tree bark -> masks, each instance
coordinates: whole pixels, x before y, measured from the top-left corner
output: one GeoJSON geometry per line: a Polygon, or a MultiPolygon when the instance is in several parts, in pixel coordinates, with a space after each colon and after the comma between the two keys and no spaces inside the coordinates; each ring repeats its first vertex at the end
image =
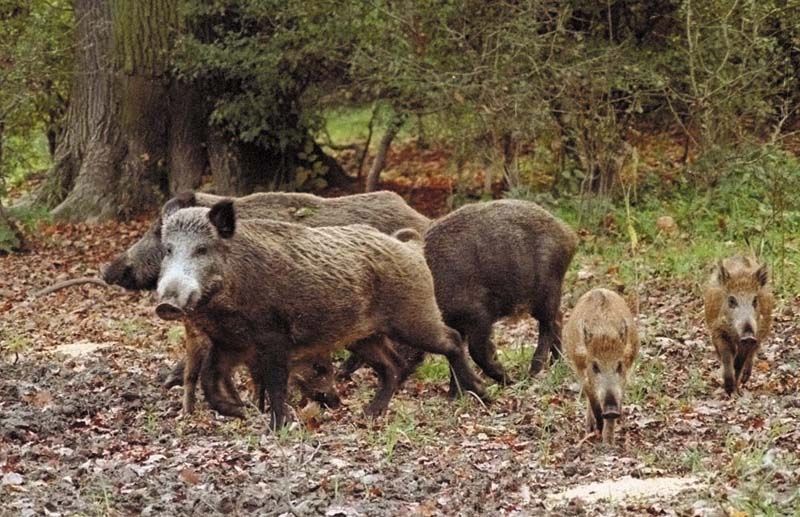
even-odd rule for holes
{"type": "Polygon", "coordinates": [[[70,220],[121,218],[153,207],[161,201],[162,187],[166,180],[168,83],[167,72],[171,28],[176,26],[177,0],[75,0],[76,28],[76,67],[64,132],[56,150],[55,164],[51,174],[50,195],[59,203],[53,211],[54,218],[70,220]]]}
{"type": "Polygon", "coordinates": [[[169,191],[171,195],[184,191],[196,189],[201,184],[203,175],[209,165],[208,154],[205,145],[207,138],[207,123],[209,111],[202,92],[198,86],[175,81],[170,90],[170,118],[171,122],[168,145],[169,191]]]}
{"type": "Polygon", "coordinates": [[[367,176],[365,192],[370,192],[375,191],[378,187],[380,174],[385,166],[387,154],[392,142],[401,129],[405,119],[404,114],[395,113],[390,121],[386,131],[381,140],[374,160],[367,176]]]}

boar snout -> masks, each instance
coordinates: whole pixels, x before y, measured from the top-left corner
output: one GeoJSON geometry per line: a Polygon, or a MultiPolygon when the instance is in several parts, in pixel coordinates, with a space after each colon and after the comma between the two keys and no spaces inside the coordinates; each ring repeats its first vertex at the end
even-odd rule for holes
{"type": "Polygon", "coordinates": [[[621,415],[621,411],[619,402],[613,394],[609,394],[605,397],[602,409],[602,415],[603,419],[618,419],[621,415]]]}
{"type": "Polygon", "coordinates": [[[171,303],[167,302],[163,302],[158,304],[155,310],[158,317],[164,320],[175,320],[179,319],[184,316],[184,311],[177,306],[171,303]]]}
{"type": "Polygon", "coordinates": [[[742,345],[748,347],[755,346],[757,343],[754,326],[751,322],[746,322],[742,327],[740,331],[740,341],[742,345]]]}
{"type": "Polygon", "coordinates": [[[135,277],[133,273],[133,268],[123,259],[117,259],[102,268],[101,273],[103,279],[107,284],[118,285],[126,289],[135,289],[137,286],[135,277]]]}
{"type": "Polygon", "coordinates": [[[315,401],[326,406],[331,409],[338,409],[341,405],[341,400],[338,395],[334,393],[324,392],[318,392],[313,397],[315,401]]]}
{"type": "Polygon", "coordinates": [[[193,309],[197,303],[200,297],[200,286],[189,277],[168,279],[159,283],[158,290],[159,305],[156,310],[160,317],[162,312],[166,315],[172,315],[177,311],[182,314],[193,309]]]}

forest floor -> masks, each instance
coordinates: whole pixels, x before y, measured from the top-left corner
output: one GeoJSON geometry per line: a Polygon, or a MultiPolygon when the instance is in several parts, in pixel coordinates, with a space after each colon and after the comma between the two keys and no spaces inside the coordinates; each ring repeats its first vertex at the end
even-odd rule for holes
{"type": "MultiPolygon", "coordinates": [[[[215,416],[204,403],[189,417],[180,414],[181,389],[161,390],[160,383],[182,351],[182,327],[156,319],[152,294],[86,285],[35,298],[30,294],[60,279],[96,275],[100,266],[139,237],[149,223],[143,220],[122,224],[41,226],[29,252],[0,258],[0,453],[0,515],[142,515],[236,514],[349,516],[385,514],[538,515],[800,515],[800,348],[797,317],[800,298],[779,300],[773,334],[758,358],[750,384],[741,397],[727,398],[721,388],[718,369],[702,320],[700,288],[693,282],[658,274],[658,267],[644,263],[641,283],[628,289],[638,292],[642,346],[626,397],[625,415],[616,446],[606,447],[584,433],[584,406],[571,373],[562,360],[535,378],[527,377],[527,365],[537,339],[536,322],[524,316],[497,323],[494,336],[503,362],[520,381],[506,388],[492,387],[494,401],[486,407],[469,397],[454,401],[447,400],[447,368],[441,360],[429,360],[392,400],[387,415],[372,421],[361,414],[377,382],[365,369],[338,386],[346,405],[336,410],[298,406],[292,425],[275,435],[267,432],[265,418],[253,409],[245,421],[215,416]]],[[[587,288],[616,282],[617,264],[578,253],[565,286],[564,307],[569,308],[587,288]]],[[[409,186],[411,202],[430,215],[442,212],[441,187],[409,186]]]]}

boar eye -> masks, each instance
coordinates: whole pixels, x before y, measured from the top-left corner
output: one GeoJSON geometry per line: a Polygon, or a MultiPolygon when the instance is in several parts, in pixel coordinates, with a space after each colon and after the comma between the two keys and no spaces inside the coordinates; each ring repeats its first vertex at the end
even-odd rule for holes
{"type": "Polygon", "coordinates": [[[758,304],[758,300],[757,297],[754,297],[753,299],[752,306],[755,308],[757,308],[758,304]]]}
{"type": "Polygon", "coordinates": [[[195,255],[197,256],[201,256],[206,255],[208,251],[208,247],[204,245],[200,245],[202,246],[198,246],[195,250],[195,255]]]}
{"type": "Polygon", "coordinates": [[[623,365],[621,361],[619,362],[618,362],[616,370],[617,370],[617,373],[621,375],[623,372],[623,365]]]}
{"type": "Polygon", "coordinates": [[[314,364],[313,367],[314,372],[318,377],[327,373],[327,368],[323,366],[318,364],[314,364]]]}
{"type": "Polygon", "coordinates": [[[600,369],[599,364],[595,361],[593,362],[592,363],[592,369],[595,374],[600,374],[600,369]]]}
{"type": "Polygon", "coordinates": [[[172,245],[167,245],[165,248],[165,254],[168,256],[172,254],[173,250],[173,249],[172,245]]]}
{"type": "Polygon", "coordinates": [[[731,295],[728,299],[728,303],[730,308],[736,308],[738,305],[736,298],[732,296],[731,295]]]}

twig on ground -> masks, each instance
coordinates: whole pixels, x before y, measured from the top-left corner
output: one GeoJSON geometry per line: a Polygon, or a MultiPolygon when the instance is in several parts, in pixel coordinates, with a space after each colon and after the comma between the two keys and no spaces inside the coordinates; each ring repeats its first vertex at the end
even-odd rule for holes
{"type": "Polygon", "coordinates": [[[89,283],[105,287],[110,286],[100,278],[92,277],[81,277],[79,278],[71,279],[56,283],[48,287],[33,293],[33,297],[38,298],[52,293],[59,290],[76,285],[86,284],[89,283]]]}

